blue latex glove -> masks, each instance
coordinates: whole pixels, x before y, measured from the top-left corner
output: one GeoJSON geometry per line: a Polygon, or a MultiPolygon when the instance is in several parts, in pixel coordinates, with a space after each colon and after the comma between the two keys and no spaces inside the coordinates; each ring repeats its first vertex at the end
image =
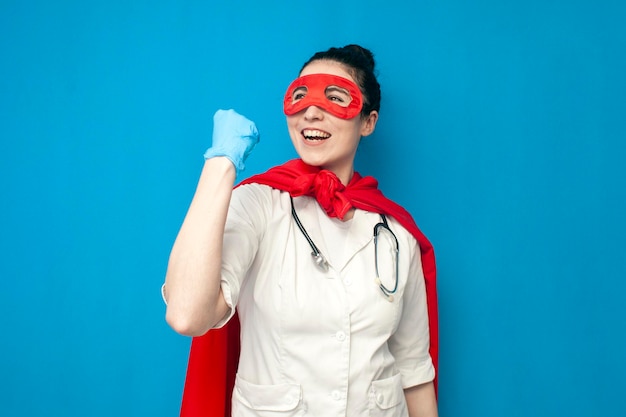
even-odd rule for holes
{"type": "Polygon", "coordinates": [[[258,142],[260,137],[257,129],[254,123],[233,110],[223,110],[219,109],[214,116],[214,121],[212,145],[204,154],[205,159],[217,156],[225,156],[233,163],[238,173],[245,169],[244,162],[254,147],[258,142]]]}

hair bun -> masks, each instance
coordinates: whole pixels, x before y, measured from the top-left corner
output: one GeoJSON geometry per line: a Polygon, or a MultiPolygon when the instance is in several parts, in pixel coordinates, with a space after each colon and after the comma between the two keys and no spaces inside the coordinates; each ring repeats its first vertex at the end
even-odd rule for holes
{"type": "Polygon", "coordinates": [[[367,62],[370,71],[374,72],[375,65],[375,61],[373,53],[369,50],[359,45],[355,44],[350,44],[343,47],[342,49],[348,50],[352,52],[353,54],[361,56],[363,60],[367,62]]]}

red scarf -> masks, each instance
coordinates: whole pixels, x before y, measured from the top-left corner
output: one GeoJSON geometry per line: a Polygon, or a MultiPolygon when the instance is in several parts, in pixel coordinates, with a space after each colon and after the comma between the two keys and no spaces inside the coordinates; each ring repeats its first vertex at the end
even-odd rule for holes
{"type": "MultiPolygon", "coordinates": [[[[265,173],[253,176],[243,181],[240,185],[252,183],[264,184],[280,190],[287,191],[293,196],[314,196],[330,217],[343,218],[352,207],[393,217],[415,237],[420,247],[426,290],[430,335],[430,353],[437,375],[438,365],[438,324],[435,257],[432,245],[418,228],[410,214],[399,205],[386,198],[378,188],[378,182],[372,177],[361,177],[356,171],[348,185],[344,186],[332,172],[307,165],[298,158],[271,169],[265,173]]],[[[203,336],[193,338],[189,359],[180,417],[217,416],[230,417],[232,392],[239,358],[240,344],[239,334],[240,328],[236,314],[223,328],[211,330],[203,336]]],[[[437,376],[435,376],[435,389],[437,389],[437,376]]]]}

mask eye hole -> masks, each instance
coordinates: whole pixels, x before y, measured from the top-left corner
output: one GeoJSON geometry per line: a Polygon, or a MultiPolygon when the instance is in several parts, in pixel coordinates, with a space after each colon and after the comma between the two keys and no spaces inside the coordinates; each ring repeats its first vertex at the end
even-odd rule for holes
{"type": "Polygon", "coordinates": [[[329,85],[325,90],[325,95],[328,100],[342,107],[348,107],[352,101],[352,98],[349,91],[343,88],[333,85],[329,85]]]}
{"type": "Polygon", "coordinates": [[[301,86],[294,89],[294,90],[292,94],[292,103],[295,103],[305,98],[307,94],[308,90],[306,86],[301,86]]]}

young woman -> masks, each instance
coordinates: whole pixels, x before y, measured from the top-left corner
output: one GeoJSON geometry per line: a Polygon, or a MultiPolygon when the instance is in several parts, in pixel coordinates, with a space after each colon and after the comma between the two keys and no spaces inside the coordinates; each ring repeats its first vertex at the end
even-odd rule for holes
{"type": "Polygon", "coordinates": [[[216,112],[212,146],[205,154],[206,159],[196,192],[171,253],[164,289],[167,306],[166,320],[178,333],[194,336],[183,403],[183,415],[231,415],[230,404],[211,404],[232,395],[232,416],[436,416],[435,369],[437,358],[437,329],[434,257],[431,246],[406,211],[383,196],[372,177],[361,177],[354,169],[355,155],[361,138],[374,132],[379,115],[380,89],[374,73],[374,60],[371,52],[355,44],[314,54],[285,93],[284,107],[289,134],[300,158],[250,178],[233,189],[236,174],[259,139],[255,124],[231,110],[216,112]],[[226,336],[223,327],[236,329],[226,336]]]}

